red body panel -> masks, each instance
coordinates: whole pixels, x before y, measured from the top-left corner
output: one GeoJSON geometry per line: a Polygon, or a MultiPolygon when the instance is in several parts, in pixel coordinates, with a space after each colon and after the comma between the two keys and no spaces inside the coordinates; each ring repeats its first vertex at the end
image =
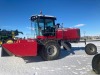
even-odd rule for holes
{"type": "Polygon", "coordinates": [[[18,40],[14,43],[10,44],[3,44],[2,46],[6,51],[7,49],[7,53],[8,51],[17,56],[36,56],[37,54],[37,41],[35,40],[29,39],[27,40],[18,40]]]}
{"type": "Polygon", "coordinates": [[[70,40],[70,41],[75,40],[79,40],[80,38],[80,30],[76,28],[68,28],[64,29],[58,29],[57,31],[57,35],[56,33],[57,37],[56,35],[57,39],[70,40]]]}
{"type": "Polygon", "coordinates": [[[52,39],[65,40],[73,41],[76,40],[80,40],[80,29],[76,28],[68,28],[64,29],[59,29],[56,31],[56,35],[54,36],[37,36],[38,39],[52,39]]]}
{"type": "Polygon", "coordinates": [[[54,39],[55,38],[56,40],[56,36],[37,36],[38,39],[54,39]]]}

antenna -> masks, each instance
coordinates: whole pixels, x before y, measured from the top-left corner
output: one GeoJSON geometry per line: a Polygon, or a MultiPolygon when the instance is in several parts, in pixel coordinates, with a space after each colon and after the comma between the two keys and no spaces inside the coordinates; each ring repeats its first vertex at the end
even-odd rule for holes
{"type": "Polygon", "coordinates": [[[32,20],[31,22],[31,36],[32,34],[32,20]]]}
{"type": "Polygon", "coordinates": [[[62,29],[63,27],[63,22],[61,27],[62,29]]]}
{"type": "Polygon", "coordinates": [[[42,11],[40,11],[40,15],[42,15],[42,11]]]}

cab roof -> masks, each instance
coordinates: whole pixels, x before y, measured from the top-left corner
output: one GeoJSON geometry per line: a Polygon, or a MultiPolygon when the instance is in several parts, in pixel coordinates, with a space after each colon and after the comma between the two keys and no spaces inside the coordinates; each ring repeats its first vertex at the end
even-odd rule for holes
{"type": "Polygon", "coordinates": [[[31,20],[32,21],[33,21],[39,18],[40,19],[51,19],[56,20],[56,17],[55,16],[45,15],[32,15],[31,20]]]}

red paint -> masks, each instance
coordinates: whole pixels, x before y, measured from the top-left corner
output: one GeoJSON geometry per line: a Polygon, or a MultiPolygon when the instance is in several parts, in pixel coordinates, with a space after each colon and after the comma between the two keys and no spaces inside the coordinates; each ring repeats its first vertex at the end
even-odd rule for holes
{"type": "Polygon", "coordinates": [[[37,39],[51,39],[64,40],[70,40],[71,41],[76,40],[80,40],[80,29],[76,28],[67,28],[65,29],[59,29],[56,31],[56,35],[54,36],[37,36],[37,39]]]}
{"type": "Polygon", "coordinates": [[[54,36],[37,36],[37,39],[53,39],[57,37],[54,36]]]}
{"type": "Polygon", "coordinates": [[[2,47],[9,51],[13,54],[17,56],[36,56],[37,54],[37,44],[36,40],[29,39],[27,40],[18,40],[14,43],[10,44],[3,44],[2,47]]]}
{"type": "MultiPolygon", "coordinates": [[[[37,51],[39,49],[41,48],[40,44],[39,46],[36,40],[34,39],[28,39],[26,40],[18,40],[11,44],[3,44],[2,47],[6,49],[4,50],[7,50],[13,54],[17,56],[37,56],[37,51]],[[37,45],[38,47],[38,49],[37,49],[37,45]]],[[[79,34],[81,33],[77,32],[80,30],[78,29],[66,28],[68,29],[58,29],[56,32],[56,36],[37,36],[37,39],[50,39],[65,40],[73,40],[80,39],[80,35],[79,34]]]]}
{"type": "Polygon", "coordinates": [[[74,28],[67,28],[65,29],[58,29],[57,31],[57,35],[56,33],[57,37],[56,35],[57,39],[70,40],[74,40],[78,39],[79,41],[80,37],[80,31],[79,33],[80,29],[74,28]]]}

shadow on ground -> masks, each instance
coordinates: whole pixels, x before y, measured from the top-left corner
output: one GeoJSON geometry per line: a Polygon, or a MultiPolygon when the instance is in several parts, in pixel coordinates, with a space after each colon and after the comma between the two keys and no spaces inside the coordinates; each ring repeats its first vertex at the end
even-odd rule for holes
{"type": "MultiPolygon", "coordinates": [[[[83,47],[72,47],[72,49],[68,51],[69,50],[66,50],[62,49],[61,52],[59,59],[61,59],[71,54],[75,55],[75,51],[84,50],[86,49],[83,47]]],[[[23,57],[23,59],[24,59],[26,63],[37,62],[44,62],[42,58],[39,56],[35,56],[37,57],[23,57]]]]}
{"type": "Polygon", "coordinates": [[[75,55],[75,51],[78,51],[83,50],[81,51],[85,50],[85,47],[72,47],[72,49],[68,51],[69,50],[64,50],[63,48],[61,52],[60,59],[61,59],[71,54],[74,55],[75,55]]]}

